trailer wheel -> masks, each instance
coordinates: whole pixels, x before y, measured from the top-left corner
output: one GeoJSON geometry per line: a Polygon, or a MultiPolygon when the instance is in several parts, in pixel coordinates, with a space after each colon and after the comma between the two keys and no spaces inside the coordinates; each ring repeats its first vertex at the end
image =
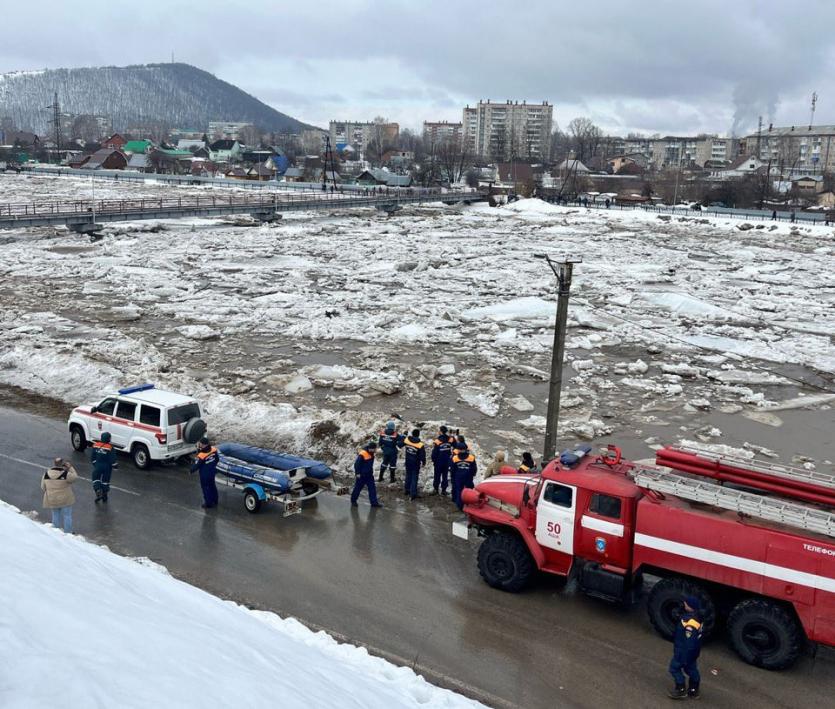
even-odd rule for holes
{"type": "Polygon", "coordinates": [[[257,513],[260,509],[262,505],[262,501],[255,492],[251,490],[247,490],[244,495],[244,505],[246,510],[251,513],[257,513]]]}
{"type": "Polygon", "coordinates": [[[768,670],[781,670],[789,667],[797,660],[802,648],[804,635],[797,621],[790,612],[780,605],[766,600],[750,599],[741,602],[733,608],[728,619],[728,630],[730,642],[733,648],[745,662],[768,670]]]}
{"type": "Polygon", "coordinates": [[[487,537],[481,545],[478,552],[478,567],[481,575],[489,586],[510,592],[517,592],[523,589],[529,582],[533,576],[535,569],[533,560],[525,544],[517,535],[506,532],[495,532],[487,537]]]}
{"type": "Polygon", "coordinates": [[[700,612],[703,624],[703,638],[707,639],[713,632],[716,621],[716,609],[712,597],[702,586],[683,578],[672,577],[662,579],[653,586],[650,592],[647,605],[649,620],[659,635],[668,640],[672,640],[675,630],[683,609],[683,599],[688,596],[694,596],[700,600],[700,612]]]}

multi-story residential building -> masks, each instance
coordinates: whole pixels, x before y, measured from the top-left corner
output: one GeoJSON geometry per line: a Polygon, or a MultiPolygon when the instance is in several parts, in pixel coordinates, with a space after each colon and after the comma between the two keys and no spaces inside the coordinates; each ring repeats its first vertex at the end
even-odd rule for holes
{"type": "Polygon", "coordinates": [[[778,127],[769,126],[767,130],[740,138],[740,152],[757,156],[764,162],[778,163],[784,171],[790,171],[796,174],[812,174],[835,171],[835,125],[821,125],[817,126],[800,126],[778,127]]]}
{"type": "Polygon", "coordinates": [[[472,108],[468,106],[463,109],[462,130],[462,135],[466,151],[472,155],[477,155],[478,116],[478,112],[477,108],[472,108]]]}
{"type": "Polygon", "coordinates": [[[394,123],[336,121],[330,121],[329,129],[331,144],[337,150],[342,151],[346,146],[350,146],[362,154],[373,141],[381,142],[380,148],[386,148],[396,143],[399,133],[399,124],[394,123]]]}
{"type": "Polygon", "coordinates": [[[424,121],[423,126],[423,138],[424,142],[431,145],[440,143],[448,140],[456,143],[460,141],[462,137],[463,124],[460,122],[452,122],[444,121],[432,122],[424,121]]]}
{"type": "Polygon", "coordinates": [[[214,121],[209,123],[207,135],[210,139],[227,139],[235,141],[239,138],[242,130],[247,126],[253,125],[249,122],[240,122],[214,121]]]}
{"type": "Polygon", "coordinates": [[[547,101],[540,104],[531,104],[508,101],[499,104],[489,101],[480,101],[475,108],[464,108],[462,121],[464,134],[474,154],[487,159],[508,160],[515,158],[544,158],[549,155],[553,108],[547,101]]]}
{"type": "Polygon", "coordinates": [[[660,138],[648,139],[650,162],[653,168],[658,169],[686,167],[693,167],[718,166],[731,159],[731,140],[713,135],[699,135],[697,136],[667,136],[660,138]]]}

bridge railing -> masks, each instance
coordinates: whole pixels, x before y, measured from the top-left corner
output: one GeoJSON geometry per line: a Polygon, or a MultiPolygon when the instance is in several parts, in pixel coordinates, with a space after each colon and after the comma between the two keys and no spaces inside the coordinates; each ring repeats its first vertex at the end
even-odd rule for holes
{"type": "Polygon", "coordinates": [[[221,211],[225,209],[266,211],[271,209],[282,210],[295,206],[327,207],[342,208],[369,205],[423,202],[429,199],[474,199],[478,197],[478,193],[460,192],[443,192],[431,190],[408,188],[401,191],[390,191],[374,190],[367,193],[333,193],[316,191],[251,195],[216,195],[168,198],[143,198],[124,200],[107,199],[33,202],[0,204],[0,219],[23,219],[36,217],[127,214],[141,214],[151,212],[181,212],[195,210],[206,210],[221,211]]]}

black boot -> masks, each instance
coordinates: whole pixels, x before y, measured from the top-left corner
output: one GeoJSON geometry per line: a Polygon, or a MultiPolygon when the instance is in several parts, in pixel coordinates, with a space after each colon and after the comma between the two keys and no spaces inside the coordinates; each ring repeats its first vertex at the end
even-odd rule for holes
{"type": "Polygon", "coordinates": [[[672,699],[686,699],[688,695],[687,688],[683,685],[676,685],[676,687],[668,692],[668,696],[672,699]]]}
{"type": "Polygon", "coordinates": [[[694,683],[690,682],[688,692],[688,697],[691,699],[700,699],[699,685],[694,683]]]}

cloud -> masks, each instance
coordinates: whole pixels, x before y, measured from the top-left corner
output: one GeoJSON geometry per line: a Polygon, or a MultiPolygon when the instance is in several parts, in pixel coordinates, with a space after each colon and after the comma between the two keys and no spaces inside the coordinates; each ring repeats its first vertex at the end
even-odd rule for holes
{"type": "Polygon", "coordinates": [[[835,96],[824,91],[835,60],[829,29],[835,20],[835,2],[808,0],[800,12],[796,5],[739,0],[693,0],[686,5],[658,0],[600,0],[588,7],[547,0],[510,4],[475,0],[403,2],[380,0],[327,0],[292,4],[253,0],[237,7],[218,0],[203,0],[198,13],[187,0],[145,0],[139,12],[134,2],[86,0],[81,14],[76,3],[33,1],[4,8],[4,26],[29,27],[32,17],[50,17],[50,22],[38,26],[36,43],[29,32],[7,32],[0,53],[0,70],[87,65],[142,63],[175,59],[203,67],[292,115],[324,125],[337,109],[342,119],[350,109],[358,119],[395,113],[415,127],[424,119],[460,119],[460,108],[481,98],[551,101],[561,119],[569,109],[587,114],[611,130],[639,126],[645,131],[748,130],[762,114],[765,120],[802,123],[808,119],[808,95],[819,88],[818,116],[835,115],[835,96]]]}

